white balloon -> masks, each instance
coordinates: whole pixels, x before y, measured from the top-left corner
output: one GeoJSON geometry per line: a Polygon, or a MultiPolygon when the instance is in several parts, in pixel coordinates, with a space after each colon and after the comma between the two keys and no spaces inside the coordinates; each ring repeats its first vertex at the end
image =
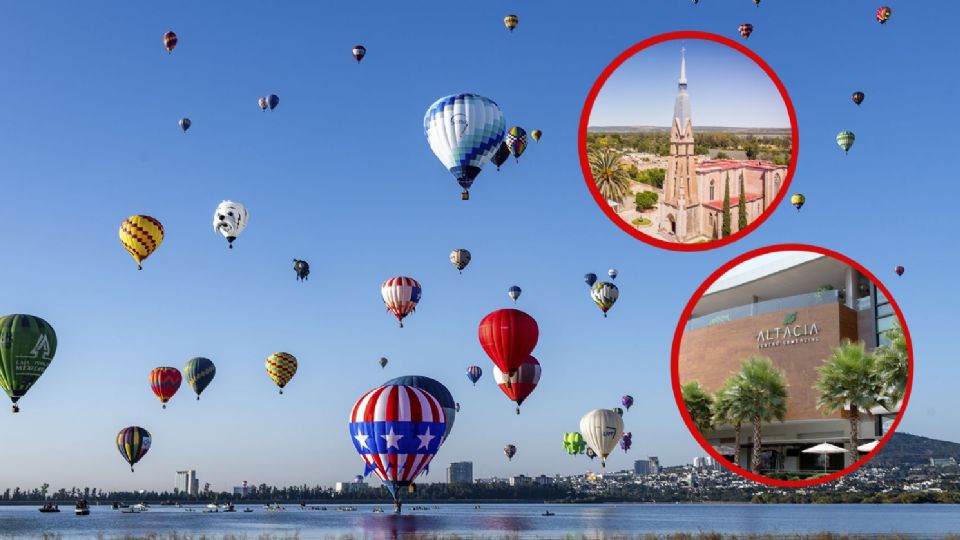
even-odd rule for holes
{"type": "Polygon", "coordinates": [[[232,249],[232,243],[240,234],[246,228],[248,220],[248,212],[246,208],[243,204],[228,200],[225,200],[217,206],[213,219],[213,228],[228,240],[232,249]]]}
{"type": "Polygon", "coordinates": [[[624,430],[623,419],[611,409],[594,409],[585,414],[580,421],[580,432],[588,446],[601,458],[601,464],[605,468],[605,458],[616,448],[624,430]]]}

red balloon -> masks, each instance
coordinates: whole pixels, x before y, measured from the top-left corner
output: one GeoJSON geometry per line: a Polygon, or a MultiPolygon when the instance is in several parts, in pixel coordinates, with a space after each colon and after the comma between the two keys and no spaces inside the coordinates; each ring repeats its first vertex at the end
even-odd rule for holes
{"type": "Polygon", "coordinates": [[[501,309],[488,314],[479,324],[479,338],[482,348],[501,372],[512,376],[528,358],[536,345],[539,337],[539,330],[536,321],[530,316],[524,312],[516,309],[501,309]]]}
{"type": "Polygon", "coordinates": [[[519,415],[519,407],[523,402],[535,389],[539,381],[541,373],[541,367],[537,359],[532,356],[528,356],[513,376],[508,376],[495,367],[494,372],[494,377],[500,388],[507,396],[508,398],[517,403],[517,412],[519,415]]]}
{"type": "Polygon", "coordinates": [[[173,367],[158,367],[151,370],[149,377],[150,385],[153,392],[161,401],[163,408],[166,408],[166,403],[178,390],[182,381],[182,376],[179,370],[173,367]]]}

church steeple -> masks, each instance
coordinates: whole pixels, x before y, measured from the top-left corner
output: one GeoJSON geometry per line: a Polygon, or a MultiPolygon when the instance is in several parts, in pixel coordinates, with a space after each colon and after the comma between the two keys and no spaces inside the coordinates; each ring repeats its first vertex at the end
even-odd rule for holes
{"type": "Polygon", "coordinates": [[[685,48],[681,47],[681,58],[680,77],[678,81],[678,91],[675,102],[673,121],[677,123],[680,134],[685,135],[687,124],[691,119],[691,112],[690,99],[687,90],[686,65],[685,62],[685,48]]]}
{"type": "Polygon", "coordinates": [[[678,89],[685,89],[687,84],[685,64],[685,48],[681,47],[681,68],[678,89]]]}

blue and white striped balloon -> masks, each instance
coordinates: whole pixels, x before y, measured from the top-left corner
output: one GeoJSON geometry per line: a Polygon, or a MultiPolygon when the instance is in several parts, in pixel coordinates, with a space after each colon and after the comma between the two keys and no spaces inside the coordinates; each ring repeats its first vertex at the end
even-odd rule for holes
{"type": "Polygon", "coordinates": [[[456,94],[441,98],[429,107],[424,117],[424,130],[429,144],[433,152],[455,177],[463,190],[462,199],[466,200],[470,197],[468,191],[482,167],[496,152],[504,138],[505,132],[505,122],[502,112],[497,104],[488,98],[474,94],[456,94]]]}

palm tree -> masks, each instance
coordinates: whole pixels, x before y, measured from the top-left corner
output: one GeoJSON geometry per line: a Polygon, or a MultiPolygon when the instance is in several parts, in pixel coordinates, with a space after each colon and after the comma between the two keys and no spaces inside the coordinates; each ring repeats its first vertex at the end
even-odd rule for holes
{"type": "Polygon", "coordinates": [[[888,403],[884,407],[891,411],[904,398],[908,381],[909,371],[909,353],[905,336],[902,328],[899,323],[895,323],[894,327],[887,331],[884,335],[891,343],[879,347],[873,352],[881,378],[887,390],[888,403]]]}
{"type": "Polygon", "coordinates": [[[626,171],[621,167],[622,163],[621,155],[618,151],[608,148],[601,148],[588,153],[588,159],[594,180],[602,196],[607,200],[619,203],[630,194],[630,180],[626,171]]]}
{"type": "Polygon", "coordinates": [[[715,393],[713,404],[713,420],[716,425],[727,424],[733,426],[735,438],[734,464],[739,465],[739,457],[741,442],[742,423],[750,419],[745,416],[744,408],[740,401],[740,391],[738,385],[739,377],[735,375],[727,379],[722,388],[715,393]]]}
{"type": "Polygon", "coordinates": [[[818,369],[819,379],[814,387],[821,393],[817,404],[826,414],[845,409],[849,412],[850,433],[847,451],[852,461],[856,461],[861,411],[868,411],[876,405],[884,405],[886,386],[877,367],[877,363],[874,356],[866,352],[863,342],[852,343],[849,339],[844,339],[839,346],[834,348],[832,353],[818,369]]]}
{"type": "Polygon", "coordinates": [[[685,384],[681,387],[681,394],[687,411],[696,427],[702,434],[713,427],[712,411],[713,397],[696,381],[692,381],[685,384]]]}
{"type": "Polygon", "coordinates": [[[753,446],[751,460],[751,471],[758,475],[760,470],[760,453],[762,445],[762,423],[775,420],[783,421],[787,411],[786,404],[788,393],[784,372],[775,367],[769,357],[753,356],[743,362],[738,378],[739,401],[744,410],[745,416],[750,419],[753,427],[753,446]]]}

